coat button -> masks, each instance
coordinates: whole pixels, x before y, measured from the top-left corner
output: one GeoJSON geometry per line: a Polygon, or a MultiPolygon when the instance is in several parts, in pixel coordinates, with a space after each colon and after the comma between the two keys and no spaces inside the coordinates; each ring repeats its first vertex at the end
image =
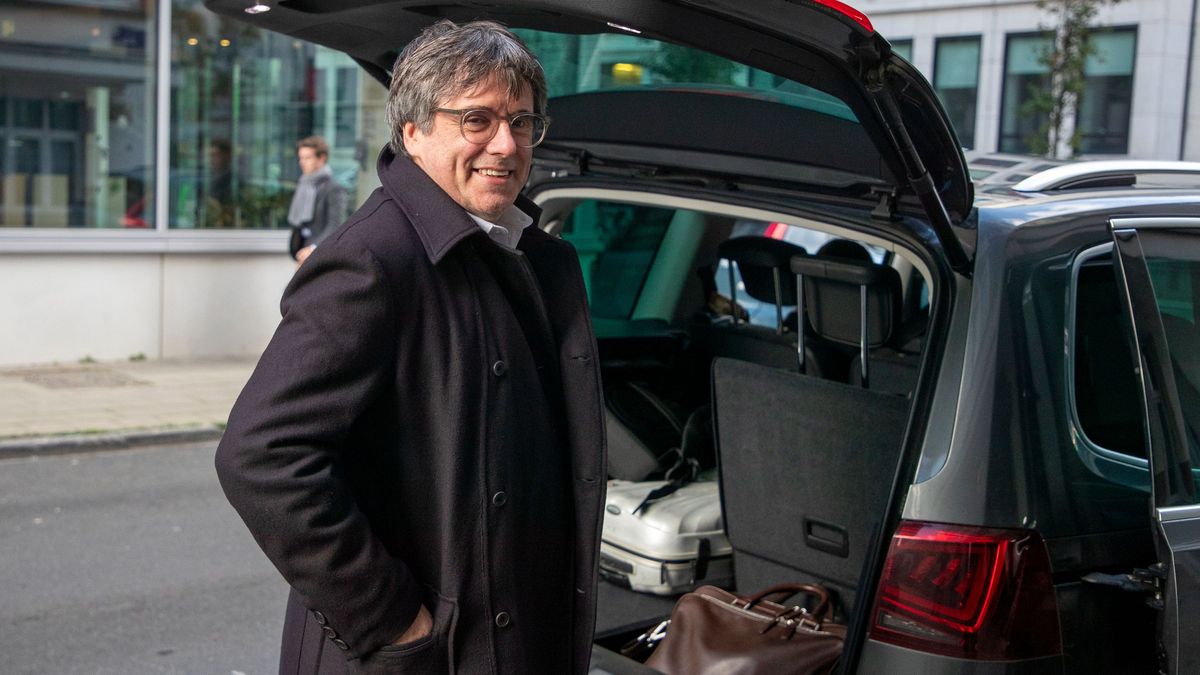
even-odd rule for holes
{"type": "Polygon", "coordinates": [[[494,505],[498,507],[504,506],[507,502],[507,496],[504,491],[500,491],[495,493],[492,499],[494,505]]]}
{"type": "Polygon", "coordinates": [[[508,612],[502,611],[496,615],[495,620],[496,625],[501,628],[505,628],[511,624],[511,618],[508,612]]]}
{"type": "Polygon", "coordinates": [[[492,366],[492,371],[495,376],[499,377],[504,375],[507,371],[508,367],[505,361],[501,360],[497,360],[492,366]]]}
{"type": "Polygon", "coordinates": [[[340,639],[331,640],[335,646],[344,651],[350,650],[347,643],[340,639]]]}
{"type": "Polygon", "coordinates": [[[327,619],[322,613],[318,611],[314,611],[314,616],[317,623],[321,626],[327,626],[327,619]]]}
{"type": "Polygon", "coordinates": [[[335,630],[329,626],[325,626],[323,629],[324,634],[331,639],[337,638],[337,634],[335,630]]]}

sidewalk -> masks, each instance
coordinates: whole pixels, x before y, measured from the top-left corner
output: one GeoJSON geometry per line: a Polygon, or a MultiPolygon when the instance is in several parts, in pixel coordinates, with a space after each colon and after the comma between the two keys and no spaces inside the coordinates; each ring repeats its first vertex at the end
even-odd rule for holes
{"type": "Polygon", "coordinates": [[[232,404],[254,368],[255,359],[230,359],[226,360],[107,362],[0,367],[0,457],[36,454],[219,438],[232,404]]]}

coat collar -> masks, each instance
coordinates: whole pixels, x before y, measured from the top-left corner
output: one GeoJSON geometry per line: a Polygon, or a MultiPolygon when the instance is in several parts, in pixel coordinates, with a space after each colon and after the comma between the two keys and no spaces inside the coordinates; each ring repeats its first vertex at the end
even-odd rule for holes
{"type": "MultiPolygon", "coordinates": [[[[406,156],[396,156],[389,147],[384,147],[376,166],[383,189],[402,209],[417,233],[431,262],[437,264],[461,241],[482,231],[462,207],[455,202],[419,167],[406,156]]],[[[521,193],[514,204],[532,218],[535,224],[539,221],[541,209],[521,193]]]]}

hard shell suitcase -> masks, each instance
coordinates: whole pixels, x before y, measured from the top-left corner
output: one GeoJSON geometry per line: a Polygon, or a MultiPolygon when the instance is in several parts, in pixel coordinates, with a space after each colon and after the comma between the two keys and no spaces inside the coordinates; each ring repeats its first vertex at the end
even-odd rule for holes
{"type": "Polygon", "coordinates": [[[724,530],[718,481],[710,480],[686,484],[657,501],[643,504],[651,492],[669,484],[664,481],[633,482],[614,480],[609,482],[603,526],[600,560],[600,574],[608,581],[638,591],[664,595],[684,593],[704,584],[728,587],[733,582],[732,549],[724,530]]]}

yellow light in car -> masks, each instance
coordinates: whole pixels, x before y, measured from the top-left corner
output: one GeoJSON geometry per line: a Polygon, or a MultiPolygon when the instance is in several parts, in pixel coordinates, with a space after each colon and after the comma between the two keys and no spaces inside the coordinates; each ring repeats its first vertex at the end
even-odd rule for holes
{"type": "Polygon", "coordinates": [[[611,68],[612,77],[617,82],[625,84],[640,84],[642,80],[644,69],[642,66],[630,63],[614,63],[611,68]]]}
{"type": "Polygon", "coordinates": [[[230,40],[226,39],[221,39],[219,43],[221,47],[227,47],[231,44],[230,40]]]}

